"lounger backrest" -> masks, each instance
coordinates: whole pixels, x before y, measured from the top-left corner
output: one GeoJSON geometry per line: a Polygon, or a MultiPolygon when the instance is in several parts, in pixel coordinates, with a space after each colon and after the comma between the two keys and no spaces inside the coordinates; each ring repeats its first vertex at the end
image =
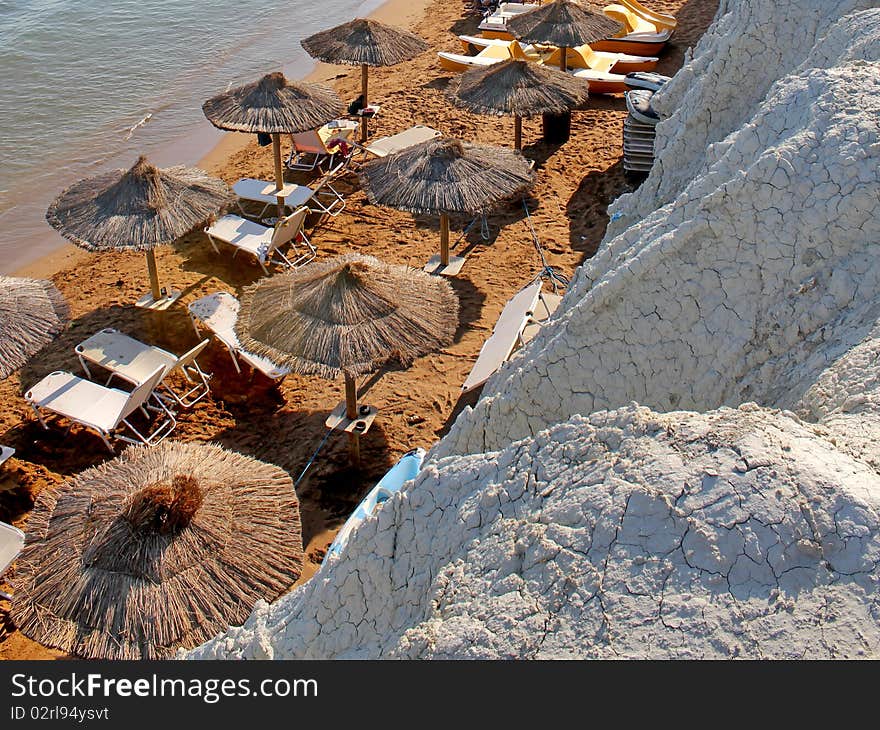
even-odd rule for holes
{"type": "Polygon", "coordinates": [[[166,374],[166,366],[158,366],[145,381],[131,392],[117,424],[138,408],[144,405],[166,374]]]}
{"type": "Polygon", "coordinates": [[[23,547],[25,539],[25,534],[13,526],[0,521],[0,577],[4,572],[20,553],[23,547]]]}
{"type": "Polygon", "coordinates": [[[202,352],[209,345],[209,339],[204,339],[190,350],[179,357],[173,367],[169,369],[169,371],[183,368],[191,364],[202,352]]]}
{"type": "Polygon", "coordinates": [[[321,137],[318,133],[318,130],[310,130],[303,132],[290,135],[292,142],[298,152],[303,152],[313,154],[324,154],[328,152],[321,137]]]}
{"type": "Polygon", "coordinates": [[[275,249],[294,239],[301,230],[309,210],[307,207],[303,206],[281,220],[276,224],[269,250],[269,255],[275,249]]]}

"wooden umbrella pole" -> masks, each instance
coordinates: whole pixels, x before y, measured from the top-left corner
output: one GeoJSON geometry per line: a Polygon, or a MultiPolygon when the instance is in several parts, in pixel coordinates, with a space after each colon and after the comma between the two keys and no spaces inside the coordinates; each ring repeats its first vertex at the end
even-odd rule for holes
{"type": "Polygon", "coordinates": [[[441,248],[440,257],[441,265],[444,267],[449,264],[449,218],[447,213],[441,213],[440,218],[440,242],[441,248]]]}
{"type": "MultiPolygon", "coordinates": [[[[282,158],[280,133],[272,133],[272,139],[275,174],[276,188],[279,192],[283,188],[284,184],[282,158]]],[[[284,197],[278,194],[277,199],[277,208],[279,220],[284,217],[284,197]]]]}
{"type": "Polygon", "coordinates": [[[561,53],[560,58],[560,70],[564,72],[567,71],[567,47],[561,47],[560,50],[561,53]]]}
{"type": "Polygon", "coordinates": [[[517,151],[521,151],[522,147],[522,118],[519,116],[514,116],[514,146],[517,151]]]}
{"type": "MultiPolygon", "coordinates": [[[[346,399],[346,417],[351,420],[357,419],[358,415],[357,400],[357,392],[355,379],[348,373],[344,372],[346,399]]],[[[352,464],[359,469],[360,466],[360,436],[356,433],[348,433],[350,459],[352,464]]]]}
{"type": "MultiPolygon", "coordinates": [[[[368,98],[368,68],[367,64],[361,64],[361,71],[362,92],[363,100],[363,110],[369,105],[368,98]]],[[[360,140],[362,143],[367,141],[367,117],[361,114],[360,136],[360,140]]]]}
{"type": "Polygon", "coordinates": [[[154,301],[159,301],[161,298],[161,294],[158,277],[157,265],[155,257],[154,251],[151,247],[146,253],[147,264],[150,281],[151,293],[154,301]]]}

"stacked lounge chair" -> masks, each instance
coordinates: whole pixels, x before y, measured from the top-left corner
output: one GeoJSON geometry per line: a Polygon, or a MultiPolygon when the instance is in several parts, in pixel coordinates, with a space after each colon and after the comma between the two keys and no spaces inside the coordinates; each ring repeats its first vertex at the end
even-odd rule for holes
{"type": "Polygon", "coordinates": [[[650,171],[654,161],[655,126],[661,119],[650,103],[653,95],[669,78],[656,73],[637,72],[626,75],[626,83],[629,89],[625,94],[627,108],[629,113],[624,123],[623,141],[624,159],[624,171],[629,174],[646,174],[650,171]]]}

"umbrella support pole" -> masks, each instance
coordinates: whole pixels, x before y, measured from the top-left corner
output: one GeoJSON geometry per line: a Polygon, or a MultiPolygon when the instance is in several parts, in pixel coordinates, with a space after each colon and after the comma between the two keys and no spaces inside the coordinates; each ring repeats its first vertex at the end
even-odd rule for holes
{"type": "MultiPolygon", "coordinates": [[[[369,105],[368,98],[368,66],[365,64],[361,64],[361,81],[363,101],[363,108],[365,108],[369,105]]],[[[368,122],[368,118],[361,113],[360,124],[360,143],[366,143],[368,136],[368,131],[367,126],[368,122]]]]}
{"type": "Polygon", "coordinates": [[[425,266],[424,270],[429,273],[438,274],[449,276],[454,276],[460,273],[465,261],[465,257],[457,256],[450,256],[449,249],[449,215],[444,213],[440,215],[440,255],[432,257],[425,266]]]}
{"type": "MultiPolygon", "coordinates": [[[[346,407],[346,417],[350,420],[356,419],[358,414],[357,403],[357,392],[355,380],[346,372],[345,377],[346,407]]],[[[349,454],[352,465],[359,469],[361,464],[360,449],[360,435],[356,432],[349,432],[348,436],[349,446],[349,454]]]]}
{"type": "Polygon", "coordinates": [[[357,392],[355,379],[345,372],[345,400],[339,403],[325,421],[325,426],[330,429],[341,429],[348,434],[350,460],[353,466],[360,468],[360,437],[368,432],[378,412],[374,406],[357,405],[357,392]]]}
{"type": "Polygon", "coordinates": [[[158,311],[165,310],[170,306],[181,296],[181,292],[176,290],[166,292],[161,289],[159,283],[157,265],[154,250],[150,248],[146,253],[148,273],[150,281],[151,291],[140,298],[136,303],[136,307],[158,311]]]}
{"type": "MultiPolygon", "coordinates": [[[[284,187],[283,167],[282,163],[281,140],[280,133],[272,133],[272,141],[274,164],[276,188],[277,191],[282,191],[284,187]]],[[[277,205],[278,219],[280,220],[284,217],[285,199],[283,195],[277,195],[277,205]]]]}
{"type": "Polygon", "coordinates": [[[517,151],[522,151],[522,118],[519,116],[514,116],[514,146],[517,151]]]}

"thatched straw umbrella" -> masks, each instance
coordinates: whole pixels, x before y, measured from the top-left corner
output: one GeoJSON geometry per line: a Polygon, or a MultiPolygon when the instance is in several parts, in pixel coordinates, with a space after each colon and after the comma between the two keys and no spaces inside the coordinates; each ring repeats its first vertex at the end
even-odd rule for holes
{"type": "MultiPolygon", "coordinates": [[[[310,83],[290,81],[280,72],[273,72],[256,81],[215,96],[204,103],[202,109],[208,120],[216,127],[223,130],[271,134],[272,138],[276,185],[279,193],[284,186],[280,133],[296,133],[317,128],[340,115],[344,109],[344,105],[335,92],[324,86],[310,83]]],[[[282,217],[284,200],[279,194],[278,201],[278,215],[282,217]]]]}
{"type": "Polygon", "coordinates": [[[118,458],[78,474],[56,490],[43,491],[28,521],[28,541],[16,565],[12,614],[18,628],[36,641],[85,658],[149,659],[169,657],[179,648],[193,648],[230,626],[244,622],[258,598],[272,601],[288,589],[300,575],[303,562],[299,505],[290,477],[277,467],[210,444],[164,442],[154,447],[130,447],[118,458]]]}
{"type": "Polygon", "coordinates": [[[511,17],[507,23],[507,29],[516,39],[530,43],[545,44],[560,47],[560,69],[566,71],[567,48],[595,42],[622,30],[622,24],[607,17],[600,8],[587,2],[573,2],[569,0],[554,0],[533,10],[511,17]]]}
{"type": "Polygon", "coordinates": [[[369,256],[349,254],[262,280],[244,291],[235,331],[247,351],[265,356],[299,373],[333,379],[342,374],[345,380],[346,398],[344,411],[341,405],[327,423],[330,428],[340,425],[349,433],[352,461],[359,463],[359,433],[364,433],[375,415],[375,409],[358,409],[355,378],[378,368],[393,356],[406,362],[451,343],[458,324],[458,299],[447,282],[406,266],[388,264],[369,256]],[[360,432],[357,421],[368,416],[360,432]]]}
{"type": "Polygon", "coordinates": [[[161,244],[170,244],[201,225],[234,202],[235,198],[226,184],[199,169],[180,166],[158,169],[141,156],[131,169],[113,171],[79,181],[63,191],[49,207],[46,216],[48,222],[66,238],[84,249],[95,252],[121,250],[145,251],[152,291],[137,302],[138,306],[154,309],[165,309],[179,297],[179,291],[162,296],[153,248],[161,244]]]}
{"type": "Polygon", "coordinates": [[[585,81],[551,68],[520,60],[512,59],[488,67],[472,69],[460,76],[450,89],[449,96],[455,105],[477,114],[494,115],[513,115],[515,120],[514,137],[514,146],[517,151],[522,149],[522,118],[545,113],[560,114],[585,103],[589,95],[589,84],[585,81]]]}
{"type": "Polygon", "coordinates": [[[389,156],[371,161],[362,168],[360,175],[361,184],[372,203],[420,214],[440,214],[441,254],[428,262],[425,270],[450,275],[458,274],[464,261],[462,257],[449,257],[449,214],[477,214],[522,191],[531,185],[534,176],[528,162],[518,153],[505,148],[473,144],[454,139],[441,137],[418,144],[389,156]]]}
{"type": "MultiPolygon", "coordinates": [[[[368,19],[357,18],[328,30],[321,31],[301,41],[303,48],[314,58],[332,64],[360,65],[363,105],[368,107],[368,67],[391,66],[411,59],[428,49],[428,44],[418,36],[408,31],[368,19]]],[[[366,118],[361,117],[361,142],[366,141],[366,118]]]]}
{"type": "Polygon", "coordinates": [[[69,307],[59,291],[49,281],[0,275],[0,381],[25,364],[30,357],[54,339],[65,327],[69,319],[69,307]]]}

